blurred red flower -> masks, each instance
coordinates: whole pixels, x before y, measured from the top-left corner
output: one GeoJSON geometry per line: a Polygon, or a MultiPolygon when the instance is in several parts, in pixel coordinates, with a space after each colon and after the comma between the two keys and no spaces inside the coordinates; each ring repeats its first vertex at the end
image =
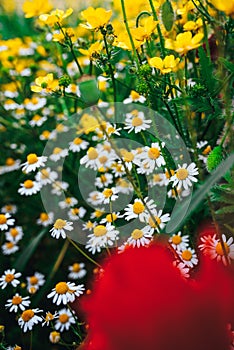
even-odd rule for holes
{"type": "Polygon", "coordinates": [[[82,308],[85,313],[88,325],[88,334],[85,342],[79,349],[86,350],[173,350],[230,350],[230,331],[228,331],[228,324],[233,323],[234,308],[233,301],[234,283],[233,276],[223,267],[212,261],[204,259],[196,278],[187,280],[182,277],[179,271],[172,265],[173,257],[165,246],[157,244],[147,248],[129,249],[124,253],[114,255],[108,259],[104,265],[104,273],[93,283],[93,291],[81,301],[82,308]]]}

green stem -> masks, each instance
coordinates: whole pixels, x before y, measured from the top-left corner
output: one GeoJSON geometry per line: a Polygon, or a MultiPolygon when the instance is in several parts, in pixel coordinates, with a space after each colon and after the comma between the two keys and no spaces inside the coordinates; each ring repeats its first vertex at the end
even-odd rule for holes
{"type": "Polygon", "coordinates": [[[133,52],[135,62],[136,62],[138,70],[140,67],[140,63],[138,59],[137,52],[130,30],[127,19],[126,11],[125,7],[124,0],[121,0],[121,5],[124,21],[126,30],[128,34],[130,41],[133,52]]]}
{"type": "MultiPolygon", "coordinates": [[[[165,56],[165,51],[164,40],[161,30],[159,23],[157,25],[157,30],[160,42],[161,50],[161,52],[164,59],[165,56]]],[[[158,19],[156,11],[154,7],[153,1],[151,0],[149,0],[150,6],[153,14],[154,20],[158,22],[158,19]]]]}
{"type": "Polygon", "coordinates": [[[88,255],[74,242],[71,238],[67,237],[68,240],[79,252],[91,262],[97,266],[100,267],[102,266],[99,264],[88,255]]]}

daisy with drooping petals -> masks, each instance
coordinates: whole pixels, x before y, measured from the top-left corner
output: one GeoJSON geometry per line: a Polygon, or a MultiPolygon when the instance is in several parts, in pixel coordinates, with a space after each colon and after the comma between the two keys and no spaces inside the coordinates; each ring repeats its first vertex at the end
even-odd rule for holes
{"type": "Polygon", "coordinates": [[[129,133],[134,130],[135,133],[137,133],[147,129],[150,128],[150,124],[153,122],[150,120],[145,119],[144,113],[136,110],[135,110],[130,113],[127,113],[126,116],[125,125],[127,125],[123,128],[129,131],[127,132],[129,133]]]}
{"type": "Polygon", "coordinates": [[[191,268],[198,264],[198,261],[197,256],[194,249],[187,247],[187,248],[182,250],[179,252],[178,253],[181,259],[186,266],[191,268]]]}
{"type": "Polygon", "coordinates": [[[12,216],[8,213],[2,214],[1,212],[0,217],[0,229],[1,231],[9,229],[8,228],[8,226],[13,226],[15,221],[16,220],[10,217],[12,216]]]}
{"type": "Polygon", "coordinates": [[[50,322],[57,318],[58,317],[58,313],[56,311],[53,315],[52,313],[48,311],[47,313],[46,311],[46,315],[47,316],[43,317],[44,323],[43,321],[42,326],[46,325],[49,326],[50,322]]]}
{"type": "Polygon", "coordinates": [[[17,293],[10,299],[8,299],[6,304],[5,305],[6,308],[9,308],[9,312],[18,312],[18,308],[19,309],[22,311],[24,311],[26,307],[28,307],[30,304],[29,296],[23,297],[17,293]]]}
{"type": "Polygon", "coordinates": [[[189,243],[189,236],[187,235],[182,236],[182,235],[181,231],[176,234],[174,234],[169,238],[169,242],[173,248],[177,251],[185,250],[188,247],[189,243]]]}
{"type": "Polygon", "coordinates": [[[34,171],[38,168],[45,165],[46,160],[47,162],[47,157],[43,156],[39,157],[34,153],[30,153],[27,157],[27,162],[24,163],[23,162],[21,166],[23,167],[22,170],[23,171],[26,173],[28,173],[32,171],[34,171]]]}
{"type": "Polygon", "coordinates": [[[49,336],[49,339],[51,343],[55,344],[59,342],[61,338],[60,336],[60,332],[54,331],[52,331],[49,336]]]}
{"type": "Polygon", "coordinates": [[[10,284],[15,288],[20,282],[18,279],[21,275],[21,273],[20,272],[16,273],[15,270],[16,269],[9,269],[4,272],[4,273],[0,278],[0,286],[2,289],[6,288],[6,286],[10,284]]]}
{"type": "Polygon", "coordinates": [[[75,324],[75,317],[71,311],[68,309],[64,308],[60,310],[58,314],[58,318],[56,321],[55,325],[55,329],[60,331],[61,332],[65,331],[63,330],[68,330],[72,324],[75,324]]]}
{"type": "Polygon", "coordinates": [[[178,186],[178,189],[184,188],[186,190],[190,187],[192,186],[192,182],[196,182],[198,181],[195,175],[198,175],[198,168],[197,168],[195,163],[191,163],[191,164],[187,166],[187,164],[185,163],[176,170],[175,175],[173,175],[170,179],[170,181],[173,181],[172,187],[178,186]]]}
{"type": "Polygon", "coordinates": [[[135,199],[133,204],[128,204],[126,208],[125,209],[124,208],[125,212],[123,215],[127,221],[137,218],[142,222],[146,220],[147,220],[149,214],[148,210],[152,211],[152,210],[156,208],[156,205],[152,199],[148,200],[148,197],[144,198],[144,205],[141,199],[135,199]]]}
{"type": "Polygon", "coordinates": [[[73,263],[72,265],[68,267],[69,272],[68,277],[69,278],[74,280],[83,278],[86,275],[87,271],[85,268],[85,264],[83,263],[73,263]]]}
{"type": "Polygon", "coordinates": [[[51,236],[57,239],[59,239],[61,235],[63,239],[66,239],[66,234],[65,230],[70,231],[74,230],[73,229],[73,223],[62,219],[57,219],[54,224],[52,229],[50,230],[51,234],[51,236]]]}
{"type": "Polygon", "coordinates": [[[127,243],[129,246],[138,247],[147,245],[151,242],[153,235],[153,229],[148,226],[146,226],[140,229],[135,229],[131,232],[131,236],[127,239],[127,243]]]}
{"type": "Polygon", "coordinates": [[[52,292],[46,297],[53,298],[52,302],[59,306],[61,303],[65,305],[75,300],[75,297],[78,297],[83,294],[83,293],[85,289],[83,284],[79,285],[76,286],[74,283],[70,282],[58,282],[52,292]]]}
{"type": "Polygon", "coordinates": [[[211,236],[207,236],[201,237],[202,244],[198,246],[204,253],[204,254],[209,256],[211,259],[215,259],[218,261],[222,261],[224,265],[230,264],[232,259],[233,261],[234,259],[234,248],[233,237],[230,237],[228,240],[224,234],[222,236],[223,243],[223,247],[222,245],[221,241],[215,236],[217,235],[211,236]],[[223,248],[224,245],[225,253],[223,249],[223,248]]]}
{"type": "Polygon", "coordinates": [[[35,194],[39,192],[41,188],[41,184],[36,181],[28,180],[27,180],[23,182],[25,183],[21,183],[20,186],[22,186],[18,189],[18,193],[21,193],[19,194],[29,196],[35,194]]]}
{"type": "Polygon", "coordinates": [[[36,314],[43,311],[37,308],[35,309],[28,309],[24,311],[23,312],[18,320],[18,323],[21,328],[22,328],[23,332],[31,331],[34,325],[40,323],[38,322],[42,322],[42,317],[37,315],[36,314]]]}

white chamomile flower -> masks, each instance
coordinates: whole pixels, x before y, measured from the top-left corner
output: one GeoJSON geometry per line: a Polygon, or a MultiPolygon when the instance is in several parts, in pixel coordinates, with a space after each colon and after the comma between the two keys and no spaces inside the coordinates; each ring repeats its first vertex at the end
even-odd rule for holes
{"type": "Polygon", "coordinates": [[[0,229],[1,231],[9,229],[8,228],[8,226],[13,226],[15,221],[16,220],[10,217],[12,216],[8,213],[4,213],[6,214],[1,213],[0,216],[0,229]]]}
{"type": "Polygon", "coordinates": [[[37,126],[40,127],[47,119],[47,117],[45,116],[41,116],[37,114],[35,115],[34,115],[32,119],[29,121],[29,125],[33,127],[37,126]]]}
{"type": "Polygon", "coordinates": [[[232,259],[233,261],[234,259],[234,248],[233,237],[230,237],[228,240],[224,234],[222,234],[223,246],[222,245],[221,241],[215,236],[217,235],[211,236],[205,236],[201,238],[202,244],[198,246],[204,253],[204,254],[208,256],[212,259],[217,259],[215,260],[220,261],[225,265],[230,264],[232,259]],[[224,251],[225,248],[225,253],[224,251]]]}
{"type": "Polygon", "coordinates": [[[175,175],[172,176],[170,180],[170,181],[174,181],[173,182],[172,186],[175,187],[176,185],[178,189],[184,188],[186,190],[190,187],[192,186],[192,182],[196,182],[198,181],[195,175],[198,175],[198,168],[196,168],[196,164],[195,163],[191,163],[188,167],[186,163],[181,166],[179,164],[179,168],[176,171],[175,175]]]}
{"type": "Polygon", "coordinates": [[[53,149],[53,153],[48,157],[53,161],[56,162],[62,158],[65,158],[68,154],[68,149],[62,149],[58,147],[56,147],[53,149]]]}
{"type": "Polygon", "coordinates": [[[6,240],[8,240],[8,241],[17,243],[18,242],[22,239],[23,235],[23,231],[21,226],[15,226],[17,227],[10,228],[10,230],[6,232],[5,231],[6,240]]]}
{"type": "Polygon", "coordinates": [[[2,246],[2,251],[4,255],[9,255],[13,254],[19,250],[19,248],[16,243],[12,241],[7,241],[9,242],[5,242],[2,246]]]}
{"type": "Polygon", "coordinates": [[[124,104],[128,104],[133,102],[137,102],[144,103],[146,100],[146,98],[138,93],[134,90],[131,90],[130,95],[130,96],[123,101],[124,104]]]}
{"type": "Polygon", "coordinates": [[[118,178],[116,181],[116,188],[119,193],[128,194],[132,193],[133,191],[133,186],[130,181],[124,178],[118,178]]]}
{"type": "Polygon", "coordinates": [[[114,244],[119,238],[119,231],[115,229],[115,228],[111,223],[107,223],[105,227],[105,225],[98,225],[93,228],[93,232],[87,236],[89,239],[86,245],[87,250],[92,252],[94,255],[96,251],[99,252],[101,251],[101,248],[108,247],[112,247],[114,244]]]}
{"type": "Polygon", "coordinates": [[[45,185],[53,183],[58,177],[58,173],[54,171],[50,171],[52,170],[49,168],[46,168],[42,169],[36,174],[35,178],[38,183],[40,183],[41,186],[45,186],[45,185]]]}
{"type": "Polygon", "coordinates": [[[70,271],[68,275],[68,278],[75,280],[77,279],[81,279],[87,274],[87,270],[85,268],[85,264],[83,263],[73,263],[72,265],[68,267],[69,272],[70,271]]]}
{"type": "Polygon", "coordinates": [[[117,220],[118,217],[120,217],[120,212],[114,212],[107,214],[105,218],[101,219],[100,223],[103,224],[110,222],[108,223],[112,223],[117,220]]]}
{"type": "Polygon", "coordinates": [[[29,179],[20,184],[21,187],[18,189],[18,193],[20,193],[22,195],[29,196],[35,194],[39,192],[41,188],[41,184],[36,181],[30,180],[29,179]]]}
{"type": "Polygon", "coordinates": [[[18,320],[18,323],[21,328],[22,328],[23,332],[31,331],[34,325],[39,323],[43,321],[42,317],[36,314],[43,311],[37,308],[35,309],[28,309],[24,311],[23,312],[18,320]]]}
{"type": "Polygon", "coordinates": [[[68,212],[68,216],[71,220],[76,221],[80,219],[81,218],[83,218],[86,213],[86,209],[82,207],[73,207],[75,208],[71,208],[68,212]]]}
{"type": "Polygon", "coordinates": [[[26,98],[24,101],[24,106],[27,110],[34,111],[35,111],[44,107],[45,106],[47,101],[46,98],[42,97],[42,98],[37,97],[33,97],[30,99],[26,98]]]}
{"type": "Polygon", "coordinates": [[[21,276],[21,274],[20,272],[16,273],[15,270],[16,269],[9,269],[4,272],[4,273],[0,278],[0,287],[3,289],[7,287],[7,285],[11,284],[14,288],[21,282],[17,279],[21,276]]]}
{"type": "Polygon", "coordinates": [[[66,239],[66,234],[65,230],[70,231],[74,230],[73,229],[73,223],[59,218],[55,222],[52,229],[50,230],[51,234],[51,236],[57,239],[59,239],[61,235],[63,239],[66,239]]]}
{"type": "Polygon", "coordinates": [[[57,318],[58,318],[58,314],[56,311],[53,315],[52,313],[48,311],[48,313],[47,311],[45,317],[43,316],[44,323],[43,321],[42,326],[46,325],[49,326],[51,321],[52,321],[57,318]]]}
{"type": "Polygon", "coordinates": [[[36,222],[37,222],[37,224],[41,225],[45,227],[46,227],[52,224],[54,220],[54,216],[53,212],[45,213],[47,212],[41,212],[39,217],[36,222]]]}
{"type": "Polygon", "coordinates": [[[1,212],[4,213],[15,214],[17,211],[17,206],[12,204],[6,204],[8,205],[4,205],[1,209],[1,212]]]}
{"type": "Polygon", "coordinates": [[[6,308],[9,308],[9,312],[18,312],[18,308],[19,309],[22,311],[24,311],[26,307],[28,307],[30,304],[29,296],[23,297],[17,293],[10,299],[8,299],[5,305],[6,308]]]}
{"type": "Polygon", "coordinates": [[[191,277],[190,276],[189,273],[190,269],[182,262],[175,261],[173,262],[173,266],[175,266],[180,272],[182,276],[182,277],[187,278],[191,277]]]}
{"type": "Polygon", "coordinates": [[[68,309],[64,308],[60,310],[58,314],[58,318],[56,321],[55,325],[55,329],[61,332],[62,332],[65,330],[69,330],[69,329],[71,325],[76,323],[74,314],[68,309]]]}
{"type": "Polygon", "coordinates": [[[118,197],[118,192],[116,188],[112,187],[113,188],[106,188],[100,193],[99,194],[99,203],[102,204],[109,204],[111,202],[115,201],[118,197]]]}
{"type": "Polygon", "coordinates": [[[134,130],[135,133],[138,133],[147,129],[149,129],[152,122],[151,120],[145,119],[144,112],[132,111],[132,113],[128,113],[126,114],[126,118],[124,123],[125,125],[124,129],[128,130],[128,134],[129,133],[134,130]]]}
{"type": "Polygon", "coordinates": [[[157,211],[156,209],[153,209],[150,214],[149,213],[146,221],[151,228],[156,229],[157,233],[158,232],[164,228],[166,224],[170,219],[170,215],[167,213],[162,215],[162,210],[157,211]]]}
{"type": "Polygon", "coordinates": [[[181,259],[186,266],[191,268],[198,264],[198,259],[194,249],[187,247],[187,248],[180,251],[178,251],[178,253],[181,259]]]}
{"type": "Polygon", "coordinates": [[[98,169],[100,162],[99,164],[98,158],[100,155],[97,149],[93,147],[89,147],[89,148],[86,155],[80,159],[80,164],[84,165],[93,169],[96,170],[98,169]]]}
{"type": "Polygon", "coordinates": [[[106,174],[101,174],[100,176],[95,179],[95,186],[99,188],[107,187],[111,184],[113,183],[113,175],[109,173],[104,173],[106,174]]]}
{"type": "Polygon", "coordinates": [[[65,191],[67,191],[67,190],[69,186],[70,185],[66,182],[64,181],[56,181],[52,183],[52,188],[51,193],[59,196],[60,195],[65,191]]]}
{"type": "Polygon", "coordinates": [[[78,297],[83,294],[85,289],[83,284],[79,285],[76,286],[75,283],[71,282],[60,282],[56,284],[55,288],[53,288],[52,292],[46,297],[51,298],[53,298],[52,302],[57,305],[60,305],[61,303],[65,305],[69,303],[74,301],[76,297],[78,297]]]}
{"type": "Polygon", "coordinates": [[[23,165],[20,166],[24,167],[22,169],[23,172],[28,173],[32,171],[34,171],[38,168],[42,166],[45,166],[45,162],[47,161],[47,157],[43,156],[39,157],[34,153],[30,153],[27,157],[27,162],[21,164],[23,165]]]}
{"type": "Polygon", "coordinates": [[[69,143],[69,150],[70,150],[75,153],[76,152],[80,152],[82,150],[88,149],[87,148],[89,144],[88,142],[78,137],[76,137],[73,141],[69,143]]]}
{"type": "Polygon", "coordinates": [[[72,197],[68,197],[66,198],[62,201],[61,201],[58,203],[59,207],[63,209],[72,207],[76,205],[77,203],[78,205],[78,200],[76,198],[72,197]]]}
{"type": "Polygon", "coordinates": [[[137,165],[139,166],[138,173],[143,173],[147,174],[147,175],[151,173],[158,167],[158,168],[166,164],[163,156],[161,152],[161,147],[162,149],[165,145],[163,142],[160,147],[159,143],[156,142],[151,144],[151,147],[145,146],[139,156],[139,161],[137,165]]]}
{"type": "Polygon", "coordinates": [[[61,332],[53,331],[51,333],[50,331],[49,339],[51,343],[55,344],[59,342],[61,338],[60,333],[61,332]]]}
{"type": "Polygon", "coordinates": [[[87,202],[91,203],[94,206],[98,205],[100,202],[99,193],[101,193],[97,191],[93,191],[89,193],[89,197],[87,198],[87,202]]]}
{"type": "Polygon", "coordinates": [[[6,165],[0,166],[0,175],[16,170],[18,170],[19,169],[21,165],[19,164],[21,163],[20,160],[16,160],[12,158],[7,158],[5,164],[6,165]]]}
{"type": "Polygon", "coordinates": [[[185,250],[188,247],[189,243],[189,236],[187,235],[182,235],[181,231],[176,234],[174,234],[169,238],[169,242],[173,248],[177,251],[185,250]]]}
{"type": "Polygon", "coordinates": [[[145,199],[144,197],[144,204],[141,199],[135,199],[133,204],[128,204],[126,208],[124,209],[125,213],[123,215],[127,221],[131,220],[132,219],[139,218],[140,221],[143,222],[146,220],[147,220],[149,214],[148,209],[151,211],[156,208],[156,205],[152,199],[150,201],[147,196],[145,199]]]}
{"type": "Polygon", "coordinates": [[[135,229],[131,232],[131,236],[127,239],[127,244],[134,247],[138,247],[147,245],[151,242],[153,233],[153,230],[148,226],[146,226],[140,229],[135,229]]]}
{"type": "Polygon", "coordinates": [[[31,293],[29,294],[34,294],[43,284],[44,286],[45,280],[45,276],[42,274],[38,272],[35,272],[34,275],[26,277],[27,285],[27,290],[31,293]]]}

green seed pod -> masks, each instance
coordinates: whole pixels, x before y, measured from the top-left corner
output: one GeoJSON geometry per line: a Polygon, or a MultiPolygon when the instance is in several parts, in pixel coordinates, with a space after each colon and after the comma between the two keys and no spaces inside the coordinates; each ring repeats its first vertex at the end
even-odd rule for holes
{"type": "Polygon", "coordinates": [[[100,97],[100,92],[98,88],[97,82],[95,78],[96,77],[90,76],[84,76],[86,77],[82,77],[82,79],[79,83],[80,92],[81,94],[81,98],[85,103],[87,106],[96,105],[100,97]]]}
{"type": "Polygon", "coordinates": [[[207,161],[207,169],[210,173],[212,171],[222,162],[223,158],[223,150],[222,146],[217,146],[212,150],[208,156],[207,161]]]}
{"type": "Polygon", "coordinates": [[[161,8],[162,20],[163,23],[167,31],[170,31],[172,29],[174,21],[174,14],[172,6],[169,0],[166,0],[163,4],[161,8]]]}
{"type": "Polygon", "coordinates": [[[63,76],[59,78],[59,86],[61,86],[68,87],[71,82],[71,80],[69,76],[65,75],[63,75],[63,76]]]}

